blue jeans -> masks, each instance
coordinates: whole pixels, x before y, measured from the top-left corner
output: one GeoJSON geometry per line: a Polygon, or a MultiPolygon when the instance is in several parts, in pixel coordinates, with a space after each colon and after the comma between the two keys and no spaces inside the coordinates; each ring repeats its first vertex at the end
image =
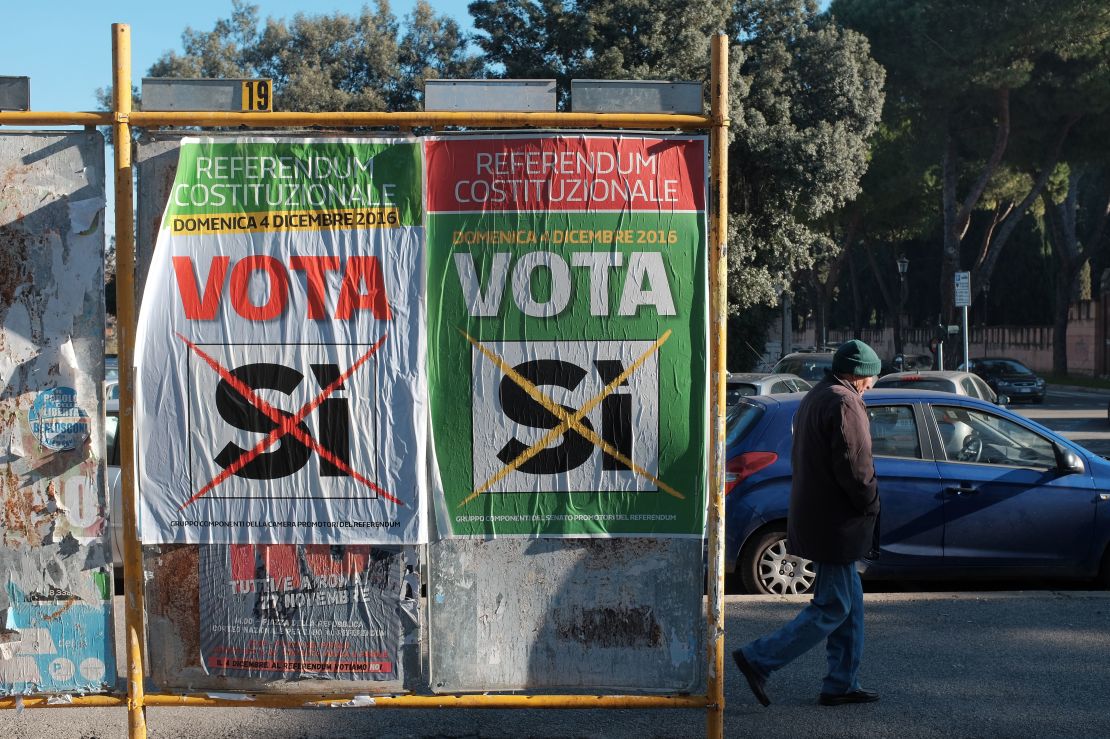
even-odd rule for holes
{"type": "Polygon", "coordinates": [[[825,640],[829,670],[823,682],[822,693],[841,694],[859,689],[858,674],[864,643],[863,597],[861,583],[855,564],[837,564],[815,563],[816,574],[813,599],[793,620],[773,633],[750,643],[741,649],[749,663],[765,678],[825,640]]]}

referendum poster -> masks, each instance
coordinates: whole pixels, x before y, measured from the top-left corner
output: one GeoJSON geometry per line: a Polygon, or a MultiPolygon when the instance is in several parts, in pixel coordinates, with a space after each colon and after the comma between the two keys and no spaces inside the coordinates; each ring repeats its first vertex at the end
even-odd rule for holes
{"type": "Polygon", "coordinates": [[[0,392],[0,570],[4,584],[0,592],[0,695],[108,691],[116,684],[112,625],[111,576],[105,472],[103,374],[105,344],[104,263],[104,141],[98,132],[81,133],[9,133],[0,135],[0,392]]]}
{"type": "Polygon", "coordinates": [[[269,680],[299,680],[310,679],[396,681],[401,674],[400,655],[403,627],[404,555],[400,547],[383,548],[364,545],[239,545],[200,547],[200,641],[202,666],[208,675],[269,680]]]}
{"type": "Polygon", "coordinates": [[[429,372],[437,521],[443,534],[466,536],[702,536],[705,509],[707,326],[706,140],[702,137],[654,135],[520,135],[427,138],[425,142],[428,261],[429,372]]]}
{"type": "Polygon", "coordinates": [[[425,485],[424,273],[420,146],[410,138],[249,138],[183,138],[176,178],[164,214],[140,312],[137,346],[137,417],[142,536],[144,543],[243,543],[390,544],[417,543],[426,539],[421,509],[425,485]]]}

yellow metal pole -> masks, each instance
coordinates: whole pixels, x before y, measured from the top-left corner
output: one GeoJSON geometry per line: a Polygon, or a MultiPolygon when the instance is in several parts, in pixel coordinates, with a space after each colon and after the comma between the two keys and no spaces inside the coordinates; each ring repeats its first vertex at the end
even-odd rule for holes
{"type": "Polygon", "coordinates": [[[130,114],[129,123],[139,127],[173,126],[286,128],[291,127],[436,127],[463,126],[471,128],[494,127],[626,128],[665,129],[706,129],[712,124],[707,116],[666,114],[536,113],[482,112],[410,112],[406,113],[368,112],[326,112],[316,113],[294,112],[267,113],[207,112],[170,112],[136,111],[130,114]]]}
{"type": "Polygon", "coordinates": [[[0,125],[21,126],[49,126],[72,125],[91,126],[112,125],[115,121],[114,116],[109,112],[64,112],[10,111],[0,113],[0,125]]]}
{"type": "Polygon", "coordinates": [[[131,68],[130,27],[125,24],[113,24],[113,98],[114,118],[113,139],[115,158],[115,226],[117,261],[117,306],[119,363],[121,466],[124,550],[125,608],[125,633],[127,652],[128,720],[130,739],[146,739],[143,675],[144,595],[142,573],[141,548],[136,535],[137,526],[133,413],[134,391],[132,372],[136,321],[135,299],[134,216],[132,173],[131,128],[128,120],[131,113],[131,68]]]}
{"type": "Polygon", "coordinates": [[[728,36],[720,34],[714,38],[712,53],[711,114],[711,187],[709,271],[710,295],[710,481],[708,515],[709,561],[707,613],[709,674],[708,683],[707,736],[711,739],[723,737],[724,701],[724,505],[724,462],[725,434],[724,419],[725,407],[727,327],[727,193],[728,75],[728,36]]]}

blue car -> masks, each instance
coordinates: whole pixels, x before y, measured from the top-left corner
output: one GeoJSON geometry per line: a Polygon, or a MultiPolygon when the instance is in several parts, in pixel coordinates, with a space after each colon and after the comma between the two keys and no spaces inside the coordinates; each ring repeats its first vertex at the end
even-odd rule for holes
{"type": "MultiPolygon", "coordinates": [[[[1098,578],[1103,586],[1110,586],[1110,461],[1007,409],[971,397],[921,390],[869,390],[865,395],[882,506],[879,550],[860,563],[863,577],[889,579],[1043,577],[1098,578]]],[[[786,554],[786,522],[790,491],[793,417],[804,394],[746,397],[728,418],[726,484],[726,569],[737,574],[746,591],[754,593],[805,593],[811,590],[815,573],[811,562],[786,554]]]]}

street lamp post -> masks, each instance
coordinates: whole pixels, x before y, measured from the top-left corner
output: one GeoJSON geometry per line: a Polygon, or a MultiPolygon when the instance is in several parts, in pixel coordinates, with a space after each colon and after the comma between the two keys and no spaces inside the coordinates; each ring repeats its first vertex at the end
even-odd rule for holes
{"type": "Polygon", "coordinates": [[[896,355],[902,355],[904,350],[903,341],[903,323],[904,309],[907,291],[906,286],[906,274],[908,270],[909,261],[904,255],[899,257],[896,261],[897,268],[899,276],[899,301],[895,335],[896,351],[896,355]]]}

